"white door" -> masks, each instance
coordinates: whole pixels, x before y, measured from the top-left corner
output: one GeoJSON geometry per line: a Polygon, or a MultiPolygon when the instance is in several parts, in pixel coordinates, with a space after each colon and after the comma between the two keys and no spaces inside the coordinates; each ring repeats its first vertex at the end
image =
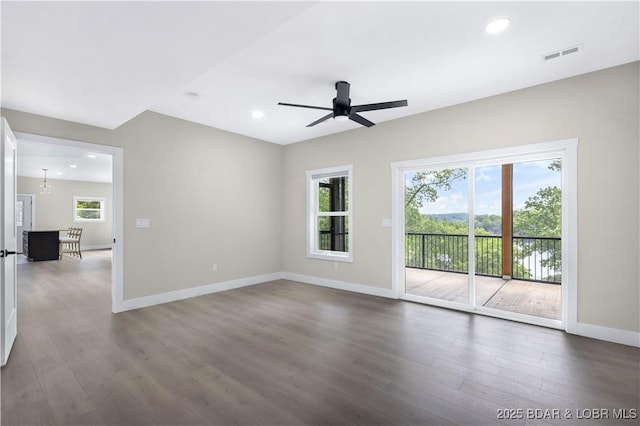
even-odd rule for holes
{"type": "Polygon", "coordinates": [[[16,211],[16,216],[17,238],[18,241],[17,246],[17,251],[20,255],[23,251],[23,231],[27,230],[28,231],[32,229],[33,200],[32,199],[33,195],[29,195],[17,194],[16,211]]]}
{"type": "Polygon", "coordinates": [[[0,217],[2,225],[0,229],[0,253],[1,266],[0,311],[1,324],[0,333],[0,365],[4,366],[7,362],[9,355],[17,334],[17,288],[16,265],[17,238],[16,221],[16,150],[17,146],[16,139],[8,125],[6,119],[2,118],[0,122],[0,158],[2,181],[0,188],[0,200],[2,207],[0,211],[0,217]]]}

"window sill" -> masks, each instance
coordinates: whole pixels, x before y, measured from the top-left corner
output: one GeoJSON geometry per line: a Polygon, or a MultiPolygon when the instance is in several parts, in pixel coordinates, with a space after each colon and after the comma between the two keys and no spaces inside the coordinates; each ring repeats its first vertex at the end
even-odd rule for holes
{"type": "Polygon", "coordinates": [[[328,251],[322,251],[320,252],[313,252],[307,253],[307,258],[319,260],[323,260],[337,262],[349,263],[353,263],[353,258],[351,253],[340,253],[328,251]]]}

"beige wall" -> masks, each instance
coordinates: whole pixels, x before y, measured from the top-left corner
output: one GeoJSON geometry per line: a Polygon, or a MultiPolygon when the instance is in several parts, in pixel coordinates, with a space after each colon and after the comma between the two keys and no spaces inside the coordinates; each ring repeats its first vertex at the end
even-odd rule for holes
{"type": "Polygon", "coordinates": [[[578,158],[578,320],[585,323],[633,331],[640,331],[639,222],[639,63],[618,67],[384,123],[368,129],[359,129],[287,146],[285,150],[284,173],[285,190],[283,270],[290,272],[386,288],[391,284],[391,230],[381,226],[381,219],[391,217],[391,162],[579,137],[578,158]],[[339,264],[336,271],[332,262],[305,258],[305,170],[347,164],[354,165],[354,264],[339,264]]]}
{"type": "Polygon", "coordinates": [[[38,192],[42,179],[27,177],[18,177],[17,184],[17,194],[35,194],[35,218],[36,229],[44,230],[57,229],[65,229],[74,226],[83,228],[81,243],[83,248],[100,247],[110,247],[112,235],[112,219],[111,214],[112,185],[108,183],[80,182],[74,181],[48,179],[52,187],[51,194],[43,195],[38,192]],[[105,199],[105,221],[92,223],[83,222],[79,223],[73,222],[73,196],[101,197],[105,199]]]}
{"type": "Polygon", "coordinates": [[[124,185],[124,298],[129,299],[198,286],[281,271],[281,222],[282,192],[281,185],[282,147],[272,144],[147,111],[114,131],[8,110],[2,110],[13,131],[123,147],[124,185]],[[151,229],[135,229],[135,218],[150,218],[151,229]],[[212,272],[213,263],[218,264],[218,272],[212,272]]]}
{"type": "Polygon", "coordinates": [[[639,90],[639,66],[635,63],[414,116],[283,147],[149,112],[145,112],[114,131],[7,110],[1,111],[15,131],[124,147],[124,275],[125,299],[245,277],[284,271],[390,289],[391,253],[390,229],[381,226],[381,219],[391,217],[391,162],[578,137],[580,142],[578,149],[578,288],[579,322],[640,332],[639,218],[640,213],[639,90]],[[305,258],[305,170],[352,163],[354,167],[354,263],[334,267],[332,262],[305,258]],[[135,229],[135,217],[150,217],[151,229],[135,229]],[[219,273],[210,273],[213,262],[219,264],[219,273]]]}

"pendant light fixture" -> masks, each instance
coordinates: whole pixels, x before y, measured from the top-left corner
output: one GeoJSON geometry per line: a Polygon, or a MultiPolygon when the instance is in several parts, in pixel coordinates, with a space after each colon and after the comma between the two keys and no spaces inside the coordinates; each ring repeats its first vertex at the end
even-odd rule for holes
{"type": "Polygon", "coordinates": [[[47,183],[47,170],[49,170],[45,168],[43,169],[42,169],[44,173],[44,177],[43,184],[40,185],[40,193],[43,194],[50,194],[51,192],[51,185],[47,183]]]}

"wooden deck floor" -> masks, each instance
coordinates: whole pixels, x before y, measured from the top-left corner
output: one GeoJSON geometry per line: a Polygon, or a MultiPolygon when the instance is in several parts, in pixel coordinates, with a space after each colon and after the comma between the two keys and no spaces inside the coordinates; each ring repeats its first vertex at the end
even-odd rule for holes
{"type": "MultiPolygon", "coordinates": [[[[476,284],[476,305],[513,312],[557,320],[561,319],[561,286],[556,284],[550,284],[516,280],[505,280],[500,278],[477,276],[475,280],[476,284]]],[[[410,268],[406,268],[406,288],[408,294],[462,303],[468,303],[468,275],[464,274],[410,268]]]]}

